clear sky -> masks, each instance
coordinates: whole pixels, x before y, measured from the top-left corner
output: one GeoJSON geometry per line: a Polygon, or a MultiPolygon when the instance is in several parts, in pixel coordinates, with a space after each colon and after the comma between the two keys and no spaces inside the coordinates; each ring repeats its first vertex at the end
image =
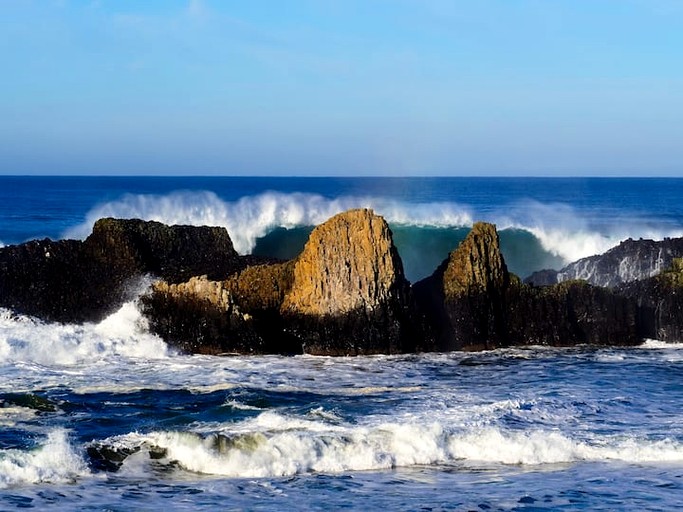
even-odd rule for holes
{"type": "Polygon", "coordinates": [[[0,5],[0,174],[404,175],[640,175],[683,176],[683,0],[40,0],[1,0],[0,5]]]}

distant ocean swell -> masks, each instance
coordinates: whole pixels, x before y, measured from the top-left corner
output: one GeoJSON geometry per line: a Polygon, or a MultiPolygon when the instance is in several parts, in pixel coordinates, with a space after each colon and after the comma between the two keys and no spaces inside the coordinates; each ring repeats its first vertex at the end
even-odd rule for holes
{"type": "Polygon", "coordinates": [[[84,222],[66,231],[65,238],[85,238],[90,232],[95,221],[102,217],[138,218],[175,224],[226,226],[238,252],[292,258],[301,249],[311,228],[339,212],[352,208],[369,207],[385,217],[394,231],[396,244],[403,260],[408,278],[413,281],[429,275],[466,234],[473,222],[481,220],[495,223],[501,233],[502,248],[510,269],[522,277],[542,268],[559,268],[572,261],[605,251],[627,238],[661,238],[683,236],[683,230],[654,219],[610,217],[603,212],[580,212],[566,204],[547,204],[523,199],[511,205],[493,206],[489,212],[477,212],[468,206],[450,202],[413,203],[377,197],[345,196],[332,199],[316,194],[267,192],[233,201],[225,201],[213,192],[179,192],[163,195],[126,195],[117,200],[96,206],[88,213],[84,222]]]}

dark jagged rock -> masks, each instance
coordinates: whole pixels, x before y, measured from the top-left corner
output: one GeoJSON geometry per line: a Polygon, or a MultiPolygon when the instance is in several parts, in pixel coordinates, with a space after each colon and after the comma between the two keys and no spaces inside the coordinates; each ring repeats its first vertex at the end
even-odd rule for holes
{"type": "Polygon", "coordinates": [[[498,234],[492,224],[476,223],[465,239],[440,266],[432,276],[415,284],[415,295],[425,314],[436,327],[438,335],[438,349],[445,350],[480,347],[487,348],[507,345],[506,296],[510,283],[510,276],[500,250],[498,234]]]}
{"type": "Polygon", "coordinates": [[[509,291],[507,299],[508,308],[507,313],[509,340],[509,345],[533,345],[570,346],[580,344],[607,345],[633,345],[642,342],[637,329],[637,309],[635,303],[609,289],[594,286],[582,281],[567,281],[546,287],[534,287],[517,282],[509,291]]]}
{"type": "Polygon", "coordinates": [[[683,258],[677,258],[672,261],[671,268],[652,278],[625,284],[617,288],[618,293],[630,298],[636,302],[638,307],[638,332],[641,337],[673,342],[683,342],[683,258]]]}
{"type": "Polygon", "coordinates": [[[146,274],[158,275],[170,282],[183,281],[194,275],[207,274],[220,279],[240,269],[244,264],[234,249],[228,234],[224,228],[182,226],[167,226],[160,223],[135,220],[100,219],[95,225],[92,234],[83,242],[71,240],[56,241],[44,240],[0,248],[0,306],[51,321],[70,322],[98,321],[115,310],[124,302],[134,298],[138,282],[146,274]]]}
{"type": "Polygon", "coordinates": [[[636,330],[636,310],[633,302],[610,291],[581,282],[570,282],[542,288],[538,288],[521,283],[517,277],[509,273],[500,250],[498,236],[494,225],[478,222],[467,237],[432,276],[416,284],[414,288],[418,303],[436,328],[439,350],[492,348],[504,346],[533,344],[548,345],[568,345],[588,343],[605,344],[630,344],[639,342],[636,330]]]}
{"type": "Polygon", "coordinates": [[[571,263],[559,271],[545,270],[533,274],[525,280],[528,284],[541,285],[547,285],[569,280],[582,279],[594,285],[612,288],[621,284],[649,278],[658,274],[671,265],[674,258],[683,257],[683,238],[668,238],[661,241],[656,241],[645,239],[636,240],[628,239],[603,254],[587,257],[571,263]]]}
{"type": "Polygon", "coordinates": [[[133,219],[116,219],[108,218],[99,220],[95,223],[92,234],[82,243],[86,256],[107,266],[115,265],[117,274],[124,276],[140,273],[150,273],[172,283],[182,282],[193,276],[206,275],[212,279],[224,278],[242,266],[239,255],[235,250],[227,230],[220,227],[203,227],[176,225],[170,226],[158,222],[133,219]]]}
{"type": "Polygon", "coordinates": [[[558,270],[550,269],[544,269],[539,271],[533,272],[531,275],[524,279],[524,283],[535,286],[550,286],[558,283],[558,270]]]}
{"type": "Polygon", "coordinates": [[[81,305],[95,301],[92,307],[97,308],[101,303],[92,291],[85,277],[94,271],[82,255],[82,243],[74,240],[53,241],[45,239],[19,245],[0,248],[0,307],[8,308],[20,313],[37,316],[49,320],[66,320],[83,321],[89,319],[89,315],[80,314],[81,305]]]}

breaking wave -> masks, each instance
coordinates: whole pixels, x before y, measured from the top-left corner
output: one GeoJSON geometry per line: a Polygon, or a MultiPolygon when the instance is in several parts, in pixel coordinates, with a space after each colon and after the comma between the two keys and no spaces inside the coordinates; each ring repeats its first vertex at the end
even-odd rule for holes
{"type": "Polygon", "coordinates": [[[56,429],[49,433],[44,443],[31,450],[11,449],[0,449],[0,489],[18,485],[41,483],[62,483],[73,482],[76,478],[90,474],[87,465],[82,457],[72,445],[69,440],[67,431],[63,429],[56,429]]]}
{"type": "Polygon", "coordinates": [[[634,463],[683,462],[683,444],[669,439],[655,440],[624,436],[602,436],[589,440],[576,440],[555,430],[508,431],[495,426],[455,429],[438,422],[389,422],[372,425],[339,425],[329,422],[287,417],[273,412],[264,412],[252,420],[210,433],[161,431],[146,434],[132,433],[104,440],[101,444],[121,453],[149,454],[158,462],[178,466],[192,472],[233,477],[274,477],[310,473],[337,473],[349,471],[379,470],[418,465],[463,465],[487,463],[510,465],[533,465],[612,460],[634,463]]]}
{"type": "Polygon", "coordinates": [[[176,192],[165,195],[126,195],[117,200],[96,206],[87,214],[85,222],[70,229],[64,235],[68,238],[85,238],[91,231],[96,220],[103,217],[136,218],[178,224],[223,226],[228,230],[238,252],[245,254],[255,251],[265,253],[267,247],[280,249],[287,258],[301,248],[311,227],[320,224],[335,214],[353,208],[367,207],[384,216],[391,225],[409,278],[414,279],[428,275],[447,255],[465,235],[474,220],[481,220],[495,223],[501,233],[503,251],[512,271],[522,276],[543,268],[559,268],[572,261],[603,252],[629,237],[658,239],[683,235],[683,231],[653,220],[621,217],[591,219],[567,204],[547,204],[527,200],[481,212],[474,211],[466,205],[450,202],[412,203],[378,197],[344,196],[332,199],[317,194],[268,192],[227,202],[212,192],[200,192],[176,192]],[[418,263],[429,260],[429,265],[418,263]]]}
{"type": "Polygon", "coordinates": [[[0,363],[27,362],[45,365],[72,365],[104,359],[113,356],[122,356],[132,358],[159,359],[168,355],[167,345],[159,338],[148,332],[146,322],[133,301],[125,304],[117,311],[97,324],[87,323],[82,325],[70,324],[47,323],[28,316],[17,315],[6,309],[0,309],[0,363]]]}

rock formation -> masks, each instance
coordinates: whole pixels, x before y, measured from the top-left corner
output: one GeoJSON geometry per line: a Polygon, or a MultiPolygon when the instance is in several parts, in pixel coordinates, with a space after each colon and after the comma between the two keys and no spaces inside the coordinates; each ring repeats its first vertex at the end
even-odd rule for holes
{"type": "Polygon", "coordinates": [[[683,342],[683,258],[677,258],[672,261],[671,267],[660,274],[651,278],[622,285],[617,288],[618,293],[630,298],[636,302],[638,307],[638,334],[644,338],[652,338],[664,341],[683,342]]]}
{"type": "Polygon", "coordinates": [[[218,354],[231,353],[252,354],[265,352],[264,342],[254,330],[253,318],[240,310],[224,281],[212,281],[203,276],[190,278],[186,283],[171,284],[161,281],[154,284],[153,293],[143,298],[144,309],[148,313],[152,330],[159,334],[173,346],[187,353],[218,354]]]}
{"type": "Polygon", "coordinates": [[[452,350],[458,348],[489,348],[506,344],[506,319],[507,311],[505,298],[510,284],[510,276],[500,250],[498,235],[494,225],[480,222],[475,224],[465,239],[440,266],[431,277],[419,282],[414,286],[416,298],[438,333],[437,345],[440,350],[452,350]]]}
{"type": "Polygon", "coordinates": [[[467,237],[433,275],[414,286],[415,294],[421,309],[435,327],[437,334],[437,347],[442,350],[494,348],[504,346],[536,344],[543,345],[571,345],[585,343],[610,344],[633,344],[639,341],[636,329],[636,308],[633,302],[606,289],[595,287],[584,282],[570,282],[539,288],[521,283],[519,278],[508,272],[501,252],[495,225],[476,223],[467,237]]]}
{"type": "Polygon", "coordinates": [[[508,345],[532,345],[571,346],[579,344],[606,345],[635,345],[642,341],[637,325],[637,307],[633,301],[606,288],[597,287],[583,281],[567,281],[546,287],[535,287],[523,284],[515,280],[516,285],[511,287],[507,297],[508,345]]]}
{"type": "Polygon", "coordinates": [[[668,238],[661,241],[642,239],[638,240],[628,239],[603,254],[587,257],[571,263],[559,271],[545,270],[534,273],[525,280],[528,283],[538,285],[548,285],[564,281],[581,279],[597,286],[613,288],[621,284],[650,278],[670,267],[674,258],[683,257],[683,238],[672,239],[668,238]]]}
{"type": "Polygon", "coordinates": [[[141,298],[143,312],[149,320],[151,330],[165,339],[168,343],[184,352],[212,354],[238,353],[243,354],[260,354],[267,353],[290,354],[301,353],[301,346],[285,333],[280,311],[284,296],[291,286],[292,277],[292,263],[252,265],[222,281],[213,281],[204,276],[191,278],[188,282],[170,285],[163,281],[155,283],[151,292],[141,298]]]}
{"type": "Polygon", "coordinates": [[[681,240],[626,242],[595,261],[589,275],[614,283],[648,274],[670,259],[674,268],[657,276],[608,288],[573,279],[549,286],[526,285],[507,270],[495,226],[479,222],[431,276],[410,287],[386,221],[369,210],[360,209],[338,214],[314,229],[300,254],[289,262],[275,262],[237,255],[225,228],[170,226],[137,220],[101,219],[85,241],[36,241],[0,249],[0,306],[48,320],[75,322],[99,320],[136,295],[131,288],[148,274],[161,279],[139,301],[153,331],[184,352],[214,354],[306,353],[324,355],[350,355],[464,349],[470,350],[520,345],[637,344],[644,336],[683,342],[683,260],[671,259],[681,240]],[[636,270],[623,269],[630,262],[636,270]]]}
{"type": "Polygon", "coordinates": [[[400,259],[392,241],[391,232],[384,220],[369,210],[352,210],[336,216],[314,229],[302,252],[296,259],[286,263],[251,266],[221,282],[196,279],[180,286],[157,285],[150,297],[143,298],[144,309],[155,331],[182,349],[197,351],[196,342],[211,353],[234,352],[303,353],[333,355],[348,355],[413,351],[425,338],[416,331],[420,325],[412,316],[409,284],[404,278],[400,259]]]}
{"type": "Polygon", "coordinates": [[[215,278],[224,277],[245,265],[235,250],[225,228],[181,226],[167,226],[161,223],[133,220],[100,219],[95,225],[92,233],[84,242],[71,240],[56,241],[44,240],[0,248],[0,306],[51,321],[70,322],[98,321],[117,309],[122,303],[135,297],[137,284],[146,273],[159,276],[170,282],[184,281],[195,275],[208,274],[215,278]]]}
{"type": "Polygon", "coordinates": [[[294,263],[292,286],[284,299],[281,309],[287,332],[301,341],[304,352],[313,354],[346,355],[407,352],[413,350],[417,343],[415,327],[411,309],[409,284],[404,276],[401,260],[393,243],[392,234],[386,221],[369,210],[361,209],[346,212],[335,216],[313,230],[301,254],[294,263]]]}

